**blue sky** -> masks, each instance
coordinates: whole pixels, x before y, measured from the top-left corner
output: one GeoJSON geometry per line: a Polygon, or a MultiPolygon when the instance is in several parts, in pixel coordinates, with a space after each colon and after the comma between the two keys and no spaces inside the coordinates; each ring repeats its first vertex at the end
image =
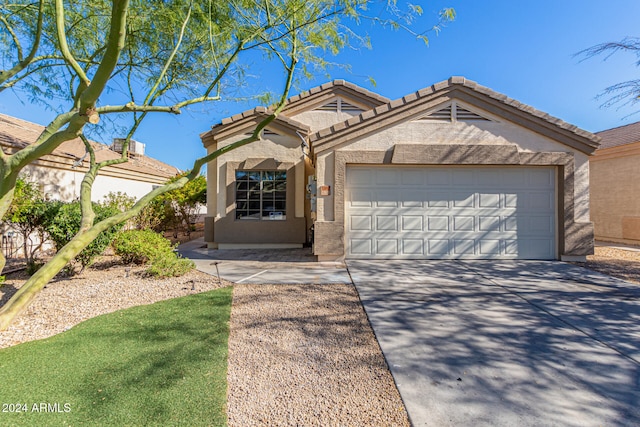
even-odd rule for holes
{"type": "MultiPolygon", "coordinates": [[[[634,0],[542,0],[534,1],[512,0],[415,1],[422,6],[425,12],[421,22],[425,27],[434,22],[438,10],[446,6],[455,7],[458,17],[437,35],[431,33],[429,47],[401,31],[396,32],[362,24],[356,30],[371,34],[373,46],[371,50],[347,50],[333,60],[351,65],[350,71],[331,69],[331,79],[341,78],[393,99],[456,75],[465,77],[589,131],[595,132],[640,120],[640,114],[630,115],[636,110],[632,107],[601,108],[602,101],[595,98],[609,85],[636,78],[640,73],[635,56],[628,54],[617,54],[605,60],[604,56],[583,60],[573,56],[578,52],[599,43],[619,40],[627,36],[639,36],[640,1],[634,0]],[[369,83],[369,76],[377,82],[375,87],[369,83]]],[[[189,168],[195,158],[205,153],[198,135],[225,117],[253,107],[254,103],[199,106],[176,117],[164,115],[156,116],[142,126],[134,138],[147,144],[147,154],[182,169],[189,168]]],[[[0,112],[44,124],[54,116],[39,106],[21,104],[13,94],[0,96],[0,112]]],[[[277,77],[262,73],[252,77],[255,86],[268,87],[265,79],[277,77]]],[[[322,76],[304,84],[304,90],[326,82],[327,77],[322,76]]]]}

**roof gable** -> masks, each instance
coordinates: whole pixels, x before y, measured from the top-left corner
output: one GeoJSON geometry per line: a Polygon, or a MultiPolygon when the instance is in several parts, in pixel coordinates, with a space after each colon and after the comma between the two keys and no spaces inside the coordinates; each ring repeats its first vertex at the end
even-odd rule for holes
{"type": "MultiPolygon", "coordinates": [[[[307,136],[310,131],[310,127],[291,117],[304,112],[313,110],[338,111],[347,111],[359,114],[390,102],[389,99],[343,80],[334,80],[291,97],[287,100],[284,108],[278,117],[266,127],[278,133],[278,126],[281,132],[298,133],[307,136]]],[[[243,133],[253,128],[271,113],[272,109],[264,107],[257,107],[224,119],[209,130],[200,135],[205,147],[210,145],[219,140],[243,133]]]]}
{"type": "Polygon", "coordinates": [[[317,132],[310,136],[310,142],[315,154],[327,151],[400,123],[423,118],[437,112],[440,119],[447,115],[446,107],[457,100],[471,107],[464,109],[472,115],[483,116],[473,111],[473,107],[490,112],[495,116],[521,125],[535,132],[542,134],[570,147],[590,154],[597,148],[600,138],[593,134],[490,89],[462,77],[452,77],[436,84],[365,112],[360,115],[317,132]]]}
{"type": "MultiPolygon", "coordinates": [[[[258,107],[224,119],[220,123],[215,125],[207,132],[199,134],[205,148],[220,140],[232,137],[236,135],[245,133],[249,130],[253,130],[261,121],[265,119],[271,114],[270,110],[264,107],[258,107]]],[[[304,124],[280,114],[270,123],[265,128],[279,134],[292,134],[299,133],[305,136],[309,133],[310,128],[304,124]]]]}
{"type": "Polygon", "coordinates": [[[292,116],[302,112],[317,109],[321,109],[326,105],[333,102],[338,98],[342,101],[360,109],[366,111],[390,102],[390,99],[387,98],[348,82],[344,80],[334,80],[301,93],[288,99],[285,107],[282,112],[288,116],[292,116]]]}

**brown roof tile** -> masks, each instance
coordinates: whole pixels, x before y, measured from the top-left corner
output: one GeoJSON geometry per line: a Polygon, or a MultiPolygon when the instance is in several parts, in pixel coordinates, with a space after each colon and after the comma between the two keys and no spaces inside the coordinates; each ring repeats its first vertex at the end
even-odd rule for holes
{"type": "MultiPolygon", "coordinates": [[[[34,142],[44,130],[44,126],[30,122],[0,113],[0,144],[13,149],[20,149],[34,142]]],[[[117,170],[136,172],[164,179],[171,178],[181,171],[177,168],[147,156],[132,156],[127,163],[109,166],[117,170]]],[[[86,153],[84,143],[79,139],[79,138],[61,143],[47,158],[52,159],[58,158],[64,163],[79,161],[86,153]]],[[[113,151],[106,145],[91,141],[96,154],[96,161],[101,161],[120,158],[120,154],[113,151]]],[[[89,164],[86,159],[84,165],[89,164]]]]}
{"type": "Polygon", "coordinates": [[[595,133],[602,139],[600,149],[610,148],[622,145],[629,144],[640,141],[640,122],[637,122],[629,124],[595,133]]]}
{"type": "MultiPolygon", "coordinates": [[[[541,120],[559,129],[573,134],[575,139],[580,141],[578,146],[584,147],[586,153],[592,151],[599,145],[600,137],[577,127],[507,96],[460,76],[454,76],[447,80],[436,83],[428,87],[415,92],[415,96],[407,96],[380,106],[349,119],[345,122],[346,126],[341,129],[340,134],[346,134],[353,128],[363,126],[365,122],[379,120],[377,116],[383,116],[387,114],[393,114],[395,110],[411,108],[411,104],[420,104],[424,98],[434,97],[437,92],[449,91],[458,87],[465,88],[469,91],[481,94],[500,103],[524,112],[541,120]]],[[[337,134],[333,132],[329,136],[326,132],[318,131],[310,136],[310,143],[316,143],[326,138],[337,138],[337,134]]]]}

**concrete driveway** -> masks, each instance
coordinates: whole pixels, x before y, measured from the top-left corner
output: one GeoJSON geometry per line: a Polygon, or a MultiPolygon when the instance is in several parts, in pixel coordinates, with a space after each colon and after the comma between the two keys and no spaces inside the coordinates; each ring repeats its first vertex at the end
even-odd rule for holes
{"type": "Polygon", "coordinates": [[[181,255],[194,261],[198,270],[238,284],[323,284],[352,283],[344,263],[320,263],[315,261],[310,248],[290,249],[247,249],[221,250],[207,249],[205,241],[201,238],[179,245],[178,250],[181,255]]]}
{"type": "Polygon", "coordinates": [[[414,426],[479,425],[525,426],[530,425],[593,426],[640,425],[640,287],[572,265],[558,262],[438,261],[347,261],[348,267],[414,426]]]}

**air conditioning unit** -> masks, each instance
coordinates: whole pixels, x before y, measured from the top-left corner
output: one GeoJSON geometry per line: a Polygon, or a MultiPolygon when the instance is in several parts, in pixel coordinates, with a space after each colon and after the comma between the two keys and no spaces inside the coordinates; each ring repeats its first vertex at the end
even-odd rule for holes
{"type": "MultiPolygon", "coordinates": [[[[135,140],[131,139],[129,142],[128,153],[140,156],[144,156],[145,144],[135,140]]],[[[122,154],[123,149],[123,145],[126,139],[120,138],[114,138],[112,146],[112,150],[122,154]]]]}

